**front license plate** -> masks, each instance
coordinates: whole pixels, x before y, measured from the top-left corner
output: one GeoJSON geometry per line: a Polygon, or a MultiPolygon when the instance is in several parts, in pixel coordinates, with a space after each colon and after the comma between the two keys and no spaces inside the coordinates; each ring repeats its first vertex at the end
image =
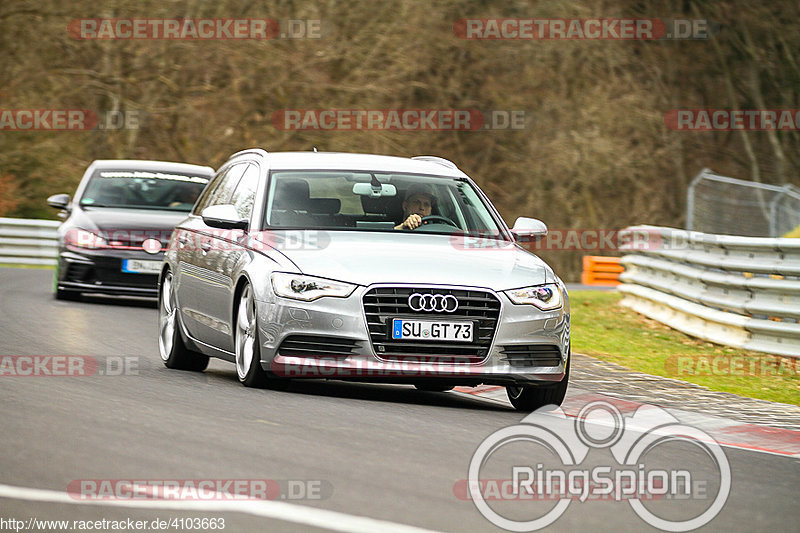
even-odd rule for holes
{"type": "Polygon", "coordinates": [[[142,260],[126,259],[122,261],[122,271],[126,273],[160,274],[162,262],[153,260],[142,260]]]}
{"type": "Polygon", "coordinates": [[[463,321],[431,321],[400,319],[396,318],[392,320],[392,339],[399,340],[453,341],[462,342],[472,342],[474,325],[473,322],[463,321]]]}

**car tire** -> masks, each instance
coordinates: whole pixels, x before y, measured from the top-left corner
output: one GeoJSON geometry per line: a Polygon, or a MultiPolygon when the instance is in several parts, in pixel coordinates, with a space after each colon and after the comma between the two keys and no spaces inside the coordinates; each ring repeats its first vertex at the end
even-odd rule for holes
{"type": "Polygon", "coordinates": [[[259,347],[258,324],[252,288],[248,283],[242,289],[239,297],[238,304],[235,310],[234,331],[235,360],[238,380],[246,387],[284,389],[288,384],[288,380],[279,378],[264,370],[260,363],[259,347]]]}
{"type": "Polygon", "coordinates": [[[506,386],[507,396],[514,407],[519,411],[530,412],[546,405],[553,405],[560,406],[564,399],[567,391],[571,358],[571,353],[568,358],[564,376],[562,380],[556,384],[539,386],[506,386]]]}
{"type": "Polygon", "coordinates": [[[194,371],[202,371],[206,369],[209,363],[209,357],[187,348],[181,335],[177,308],[173,288],[173,276],[171,271],[167,271],[163,278],[160,286],[158,307],[159,311],[159,351],[162,360],[167,368],[194,371]]]}
{"type": "Polygon", "coordinates": [[[418,383],[413,385],[420,391],[433,392],[446,392],[451,390],[455,387],[451,385],[438,384],[434,383],[418,383]]]}

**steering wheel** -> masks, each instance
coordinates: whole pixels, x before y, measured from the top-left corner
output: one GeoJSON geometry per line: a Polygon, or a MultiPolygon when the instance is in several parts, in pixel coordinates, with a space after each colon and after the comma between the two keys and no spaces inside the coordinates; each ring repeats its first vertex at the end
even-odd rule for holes
{"type": "Polygon", "coordinates": [[[450,219],[446,217],[438,215],[430,215],[422,217],[421,221],[422,225],[429,223],[434,221],[444,223],[452,226],[458,228],[457,224],[450,219]]]}

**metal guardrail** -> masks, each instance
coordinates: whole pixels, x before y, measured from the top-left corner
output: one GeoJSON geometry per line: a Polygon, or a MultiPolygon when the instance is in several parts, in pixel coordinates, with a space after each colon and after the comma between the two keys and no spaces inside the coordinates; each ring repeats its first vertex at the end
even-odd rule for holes
{"type": "Polygon", "coordinates": [[[622,304],[687,334],[720,344],[780,355],[800,357],[800,239],[744,237],[708,234],[653,226],[637,226],[624,229],[621,235],[631,236],[621,250],[631,252],[620,259],[626,270],[619,276],[622,283],[617,289],[625,294],[622,304]]]}
{"type": "Polygon", "coordinates": [[[60,221],[26,219],[0,218],[0,263],[9,264],[32,265],[56,265],[58,241],[57,232],[60,221]]]}

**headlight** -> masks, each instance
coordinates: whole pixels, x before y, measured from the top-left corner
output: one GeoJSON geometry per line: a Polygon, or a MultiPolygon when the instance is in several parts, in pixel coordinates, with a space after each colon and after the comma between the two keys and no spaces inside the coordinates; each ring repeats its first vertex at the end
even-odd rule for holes
{"type": "Polygon", "coordinates": [[[356,286],[352,284],[324,279],[316,277],[298,274],[282,273],[278,272],[271,275],[271,281],[275,294],[282,297],[305,301],[312,301],[322,297],[347,297],[355,290],[356,286]]]}
{"type": "Polygon", "coordinates": [[[94,249],[102,248],[107,246],[106,240],[102,237],[94,233],[81,229],[72,229],[67,232],[65,236],[65,241],[66,245],[76,247],[94,249]]]}
{"type": "Polygon", "coordinates": [[[562,295],[560,287],[556,284],[541,285],[528,287],[506,291],[507,296],[516,304],[532,304],[542,310],[551,310],[556,309],[562,306],[562,295]]]}

